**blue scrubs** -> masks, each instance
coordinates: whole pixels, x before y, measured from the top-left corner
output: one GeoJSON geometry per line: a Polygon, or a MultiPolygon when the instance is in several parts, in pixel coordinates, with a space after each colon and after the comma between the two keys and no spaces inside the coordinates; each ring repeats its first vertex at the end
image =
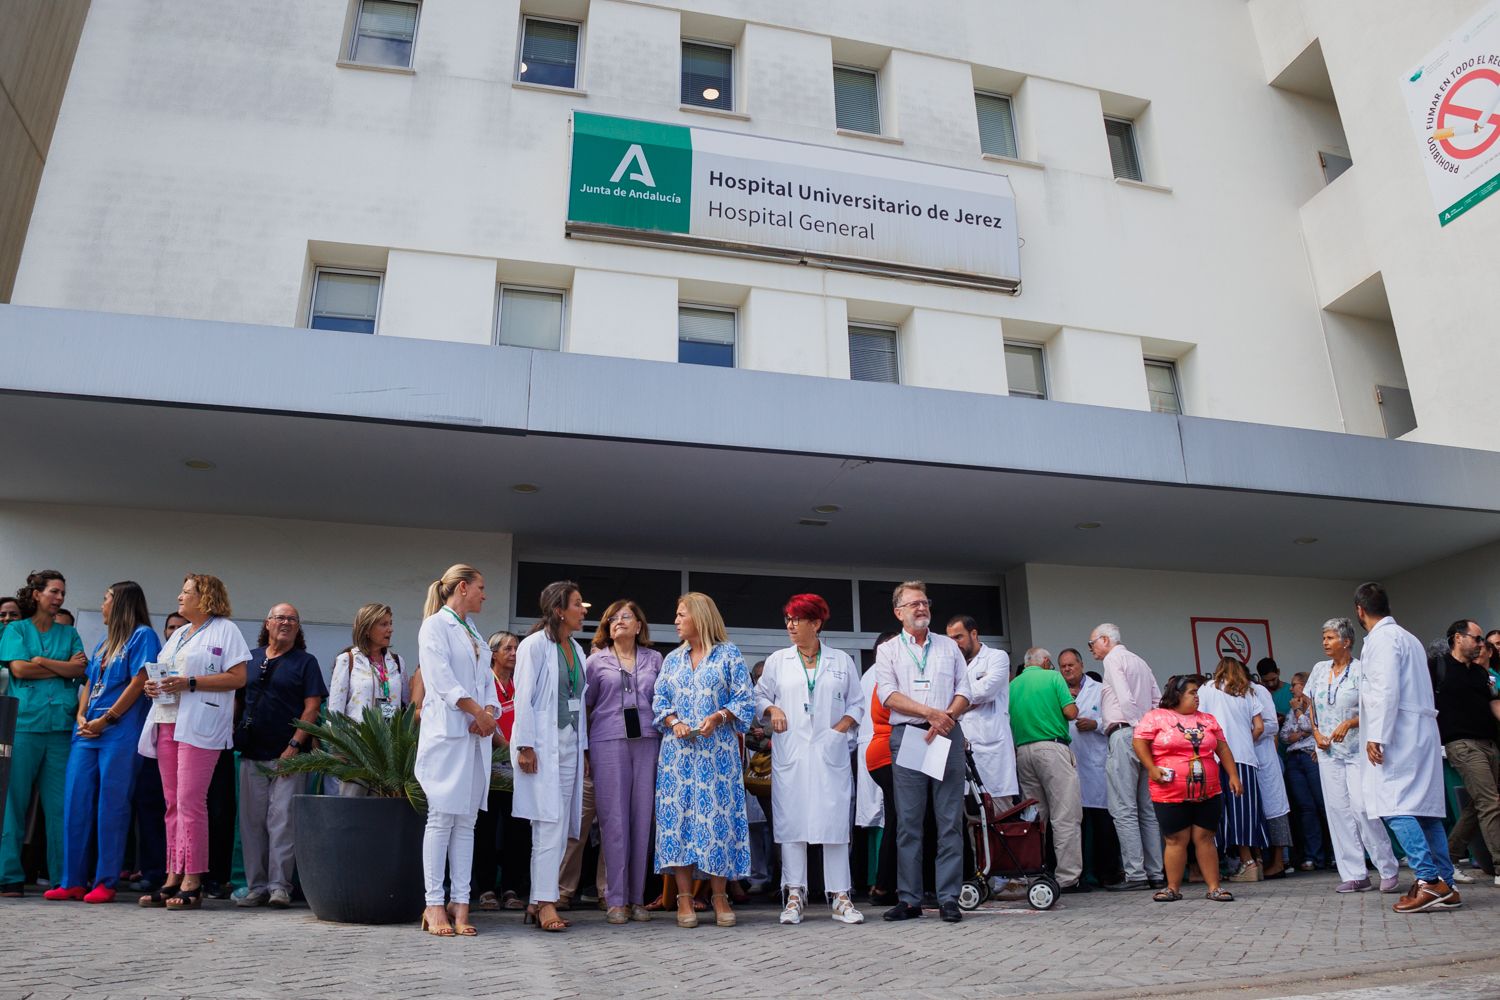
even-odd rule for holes
{"type": "MultiPolygon", "coordinates": [[[[91,887],[96,884],[114,888],[122,868],[139,758],[136,747],[152,702],[142,694],[113,724],[107,725],[99,737],[87,738],[74,734],[67,770],[65,796],[66,842],[64,852],[63,887],[91,887]],[[97,835],[95,878],[90,879],[85,868],[97,835]]],[[[100,662],[104,641],[97,645],[88,663],[85,720],[100,718],[112,707],[147,662],[154,662],[162,646],[154,630],[144,625],[137,628],[122,651],[106,664],[100,662]]]]}

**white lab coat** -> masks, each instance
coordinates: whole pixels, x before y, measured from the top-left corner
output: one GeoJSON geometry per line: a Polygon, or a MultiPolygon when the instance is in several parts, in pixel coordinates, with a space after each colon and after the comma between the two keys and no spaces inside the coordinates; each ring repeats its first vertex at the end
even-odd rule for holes
{"type": "Polygon", "coordinates": [[[795,645],[770,654],[755,690],[757,716],[768,728],[767,709],[774,705],[786,715],[787,730],[772,737],[772,815],[775,840],[779,843],[847,843],[850,838],[850,806],[854,788],[850,761],[854,736],[831,729],[846,714],[857,723],[866,712],[861,676],[850,655],[823,644],[810,701],[805,672],[795,645]]]}
{"type": "Polygon", "coordinates": [[[870,669],[862,677],[862,704],[865,708],[858,731],[856,786],[856,825],[869,828],[879,828],[884,826],[884,803],[882,790],[870,775],[868,765],[867,752],[874,735],[874,719],[871,707],[876,686],[874,671],[870,669]]]}
{"type": "Polygon", "coordinates": [[[1257,776],[1264,819],[1272,819],[1290,814],[1290,805],[1284,782],[1282,766],[1276,747],[1279,728],[1274,700],[1269,690],[1259,683],[1252,683],[1252,689],[1264,727],[1261,737],[1255,741],[1254,747],[1257,764],[1257,776]]]}
{"type": "MultiPolygon", "coordinates": [[[[561,822],[566,818],[570,837],[580,836],[584,769],[580,761],[571,790],[559,787],[560,757],[557,722],[557,703],[560,665],[558,646],[542,629],[520,642],[514,674],[515,688],[515,712],[511,741],[513,762],[518,747],[532,747],[535,751],[539,767],[530,775],[514,766],[513,816],[546,822],[561,822]]],[[[578,734],[580,755],[587,749],[587,714],[582,708],[586,685],[583,667],[585,660],[578,642],[569,638],[573,653],[577,658],[580,674],[578,696],[580,703],[578,734]]]]}
{"type": "Polygon", "coordinates": [[[444,607],[423,622],[419,631],[419,661],[424,691],[415,773],[432,811],[469,815],[485,808],[491,771],[491,740],[468,732],[473,718],[456,706],[465,696],[498,712],[499,704],[490,663],[490,652],[471,617],[464,626],[455,613],[444,607]]]}
{"type": "Polygon", "coordinates": [[[1362,785],[1367,815],[1374,820],[1396,816],[1444,817],[1446,811],[1440,742],[1434,698],[1425,652],[1420,642],[1388,616],[1376,623],[1365,639],[1361,652],[1360,733],[1363,740],[1382,745],[1385,761],[1380,767],[1370,763],[1363,747],[1358,756],[1362,769],[1362,785]]]}
{"type": "Polygon", "coordinates": [[[1093,719],[1098,725],[1093,731],[1079,731],[1076,720],[1068,722],[1080,785],[1081,806],[1085,808],[1108,808],[1105,766],[1108,749],[1108,739],[1102,731],[1102,704],[1103,684],[1084,674],[1075,703],[1078,708],[1078,719],[1093,719]]]}
{"type": "Polygon", "coordinates": [[[969,743],[979,775],[985,789],[992,797],[1019,795],[1014,743],[1011,731],[1008,698],[1010,663],[1007,652],[981,645],[973,660],[968,662],[965,669],[972,694],[971,709],[962,716],[962,729],[969,743]]]}

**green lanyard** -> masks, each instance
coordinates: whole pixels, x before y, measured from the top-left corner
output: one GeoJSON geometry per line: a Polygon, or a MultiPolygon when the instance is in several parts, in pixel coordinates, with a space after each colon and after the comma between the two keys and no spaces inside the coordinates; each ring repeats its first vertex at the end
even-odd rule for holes
{"type": "Polygon", "coordinates": [[[450,607],[445,606],[444,610],[447,610],[453,617],[457,621],[462,625],[471,638],[471,641],[474,646],[474,653],[478,657],[480,648],[483,644],[483,642],[467,621],[461,617],[450,607]]]}
{"type": "Polygon", "coordinates": [[[562,642],[556,643],[559,653],[560,659],[567,663],[568,671],[569,697],[575,697],[577,689],[577,666],[576,657],[564,647],[562,642]]]}
{"type": "Polygon", "coordinates": [[[903,631],[901,638],[903,647],[918,669],[920,677],[925,678],[928,656],[931,649],[931,641],[930,636],[923,648],[922,657],[920,662],[911,649],[911,641],[903,631]]]}
{"type": "Polygon", "coordinates": [[[801,661],[808,692],[808,706],[810,710],[813,699],[816,682],[820,672],[822,655],[822,648],[820,642],[817,656],[815,657],[813,671],[809,676],[805,658],[802,655],[799,648],[798,652],[799,660],[801,661]]]}

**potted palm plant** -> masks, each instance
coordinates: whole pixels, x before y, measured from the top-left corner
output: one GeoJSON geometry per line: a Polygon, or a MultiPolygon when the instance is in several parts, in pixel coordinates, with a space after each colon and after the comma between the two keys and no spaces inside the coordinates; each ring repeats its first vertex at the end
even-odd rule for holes
{"type": "Polygon", "coordinates": [[[303,891],[314,914],[321,920],[349,923],[378,924],[417,919],[424,901],[421,854],[426,803],[414,773],[419,729],[411,706],[387,720],[371,707],[359,719],[331,714],[314,724],[297,721],[296,726],[317,738],[317,749],[275,763],[276,774],[320,776],[362,784],[369,793],[363,797],[300,794],[293,797],[292,815],[296,862],[303,891]]]}

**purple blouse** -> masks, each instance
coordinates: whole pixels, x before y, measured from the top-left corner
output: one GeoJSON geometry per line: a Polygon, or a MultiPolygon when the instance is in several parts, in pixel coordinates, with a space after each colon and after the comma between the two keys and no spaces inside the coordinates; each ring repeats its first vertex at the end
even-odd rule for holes
{"type": "Polygon", "coordinates": [[[655,683],[663,661],[661,654],[652,649],[638,646],[636,652],[636,665],[633,673],[623,671],[611,648],[595,651],[586,659],[585,670],[587,681],[585,700],[588,717],[588,733],[590,743],[626,738],[623,709],[633,704],[637,709],[643,739],[659,739],[660,735],[652,723],[652,705],[655,683]]]}

